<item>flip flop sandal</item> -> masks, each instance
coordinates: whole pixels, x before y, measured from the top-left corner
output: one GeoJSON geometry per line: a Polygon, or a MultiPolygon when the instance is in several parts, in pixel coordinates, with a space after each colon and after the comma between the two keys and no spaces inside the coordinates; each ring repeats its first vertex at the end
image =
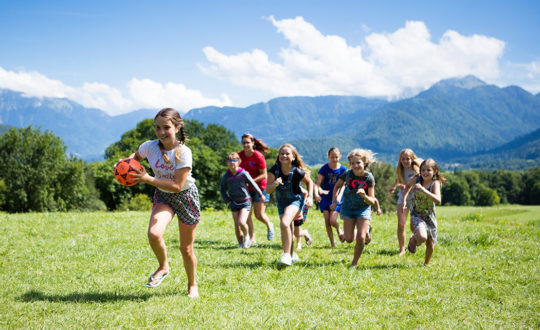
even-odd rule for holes
{"type": "Polygon", "coordinates": [[[167,277],[169,273],[166,273],[161,276],[157,278],[154,277],[154,274],[151,275],[150,278],[151,281],[145,284],[147,285],[144,285],[148,288],[153,288],[159,286],[165,277],[167,277]],[[152,282],[154,282],[154,284],[149,284],[152,282]]]}

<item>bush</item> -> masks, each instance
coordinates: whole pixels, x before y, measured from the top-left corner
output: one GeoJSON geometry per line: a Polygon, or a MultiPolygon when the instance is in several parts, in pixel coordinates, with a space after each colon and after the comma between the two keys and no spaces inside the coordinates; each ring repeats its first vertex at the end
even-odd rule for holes
{"type": "Polygon", "coordinates": [[[148,211],[152,209],[152,201],[147,195],[143,194],[138,194],[133,197],[125,200],[122,202],[118,208],[118,210],[123,211],[148,211]]]}
{"type": "Polygon", "coordinates": [[[500,203],[500,198],[495,190],[487,187],[482,187],[484,188],[480,188],[477,198],[476,203],[476,205],[485,206],[491,206],[496,205],[500,203]]]}

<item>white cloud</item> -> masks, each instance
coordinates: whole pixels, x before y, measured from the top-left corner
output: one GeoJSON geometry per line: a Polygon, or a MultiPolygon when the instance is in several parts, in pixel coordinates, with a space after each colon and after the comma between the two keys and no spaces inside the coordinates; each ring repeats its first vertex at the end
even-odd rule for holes
{"type": "Polygon", "coordinates": [[[372,33],[366,36],[363,45],[349,46],[343,37],[332,35],[324,35],[301,17],[279,20],[269,17],[271,22],[289,42],[289,46],[279,52],[280,63],[271,62],[267,54],[257,49],[249,52],[232,55],[226,55],[209,46],[203,49],[208,63],[200,65],[203,72],[228,80],[238,85],[264,90],[277,95],[309,95],[337,94],[396,97],[407,91],[425,88],[442,79],[470,74],[475,75],[482,79],[493,79],[499,76],[499,60],[506,44],[502,41],[491,37],[479,35],[465,36],[450,30],[443,35],[438,42],[432,42],[430,34],[424,23],[415,21],[406,22],[405,26],[392,33],[372,33]]]}
{"type": "Polygon", "coordinates": [[[210,105],[221,106],[231,105],[231,101],[226,94],[222,94],[219,99],[206,98],[200,91],[186,88],[183,84],[168,83],[164,85],[149,79],[138,79],[134,78],[126,84],[127,96],[119,90],[103,83],[85,83],[81,86],[77,87],[68,86],[57,80],[51,79],[37,72],[13,71],[8,71],[0,67],[0,87],[22,92],[27,96],[40,97],[52,97],[67,98],[79,103],[86,107],[92,107],[101,109],[112,115],[119,114],[142,108],[152,108],[173,107],[183,112],[196,107],[201,107],[210,105]]]}
{"type": "Polygon", "coordinates": [[[533,93],[540,93],[540,61],[533,61],[528,63],[513,63],[511,62],[503,63],[501,71],[501,76],[496,79],[495,82],[501,85],[517,85],[533,93]]]}

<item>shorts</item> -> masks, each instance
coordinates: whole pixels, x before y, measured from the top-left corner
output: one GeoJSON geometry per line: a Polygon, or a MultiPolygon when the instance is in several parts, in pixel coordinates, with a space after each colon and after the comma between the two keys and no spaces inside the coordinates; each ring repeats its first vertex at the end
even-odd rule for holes
{"type": "Polygon", "coordinates": [[[299,226],[303,225],[307,218],[308,208],[305,204],[302,210],[302,211],[293,222],[295,227],[299,227],[299,226]]]}
{"type": "Polygon", "coordinates": [[[251,208],[251,202],[249,199],[244,201],[239,202],[231,201],[228,206],[231,211],[239,211],[242,209],[246,209],[249,211],[251,208]]]}
{"type": "Polygon", "coordinates": [[[277,204],[278,212],[279,216],[281,217],[284,213],[285,208],[291,205],[297,206],[300,211],[303,208],[304,204],[304,199],[302,198],[300,199],[295,199],[286,204],[282,203],[284,204],[278,202],[277,204]]]}
{"type": "MultiPolygon", "coordinates": [[[[402,190],[400,190],[398,196],[397,205],[403,204],[403,199],[404,191],[402,190]]],[[[414,194],[410,193],[409,194],[407,197],[407,207],[410,207],[410,205],[413,195],[414,194]]]]}
{"type": "Polygon", "coordinates": [[[364,219],[371,220],[371,208],[372,207],[368,206],[367,207],[359,209],[349,209],[341,208],[340,217],[345,220],[349,220],[364,219]]]}
{"type": "Polygon", "coordinates": [[[262,190],[262,192],[265,197],[264,201],[261,201],[260,196],[256,191],[249,191],[251,198],[253,203],[257,203],[261,202],[268,203],[270,200],[270,195],[264,190],[262,190]]]}
{"type": "Polygon", "coordinates": [[[178,193],[171,193],[162,191],[158,189],[155,190],[153,207],[158,204],[164,204],[170,207],[175,213],[182,224],[189,226],[194,226],[198,224],[200,220],[200,206],[198,190],[194,183],[191,187],[178,193]]]}
{"type": "MultiPolygon", "coordinates": [[[[330,207],[332,203],[333,202],[324,199],[321,199],[320,203],[319,201],[319,208],[321,213],[323,213],[325,210],[329,212],[331,211],[330,207]]],[[[341,208],[342,203],[340,202],[338,203],[337,204],[336,209],[335,211],[339,213],[341,208]]]]}
{"type": "Polygon", "coordinates": [[[417,229],[421,227],[425,228],[428,238],[435,242],[437,241],[437,222],[430,219],[424,219],[420,217],[412,215],[411,216],[411,223],[415,233],[417,229]]]}

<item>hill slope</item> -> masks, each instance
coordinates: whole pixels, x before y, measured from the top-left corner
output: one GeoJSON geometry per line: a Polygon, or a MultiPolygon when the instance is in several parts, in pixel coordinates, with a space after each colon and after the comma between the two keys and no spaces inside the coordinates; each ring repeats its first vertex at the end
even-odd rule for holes
{"type": "Polygon", "coordinates": [[[22,93],[0,88],[0,123],[20,128],[32,125],[36,128],[39,127],[44,130],[48,130],[63,139],[68,148],[68,152],[74,153],[84,159],[89,160],[102,159],[106,147],[118,140],[125,131],[135,127],[136,123],[146,118],[151,118],[156,112],[152,110],[141,110],[127,114],[113,117],[98,109],[86,108],[79,104],[68,99],[25,97],[22,93]]]}

